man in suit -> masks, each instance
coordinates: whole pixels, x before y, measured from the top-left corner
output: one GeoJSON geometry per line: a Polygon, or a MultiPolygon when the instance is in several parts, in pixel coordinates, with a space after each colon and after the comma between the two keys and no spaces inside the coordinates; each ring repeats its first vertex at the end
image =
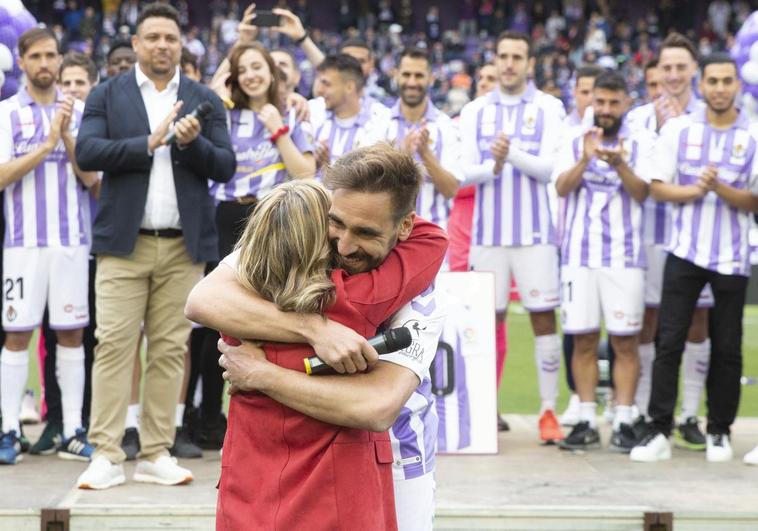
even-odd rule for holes
{"type": "Polygon", "coordinates": [[[93,231],[93,251],[98,257],[96,281],[98,340],[93,376],[90,440],[96,449],[91,463],[77,481],[80,488],[105,489],[125,482],[122,464],[126,457],[121,448],[135,350],[141,322],[148,342],[141,419],[142,449],[134,477],[135,481],[172,485],[192,482],[192,472],[178,465],[168,454],[174,439],[174,413],[181,386],[184,352],[191,327],[182,310],[190,289],[201,277],[205,262],[217,259],[217,237],[213,221],[213,205],[207,190],[207,178],[226,183],[234,174],[236,162],[226,127],[225,113],[221,101],[208,89],[181,74],[179,66],[181,47],[178,13],[170,5],[154,3],[146,6],[140,15],[132,42],[138,64],[130,71],[96,88],[88,98],[76,148],[76,159],[83,169],[104,171],[100,201],[93,231]],[[203,121],[186,114],[207,100],[214,109],[203,121]],[[167,144],[165,139],[175,118],[182,115],[174,124],[175,142],[167,144]]]}

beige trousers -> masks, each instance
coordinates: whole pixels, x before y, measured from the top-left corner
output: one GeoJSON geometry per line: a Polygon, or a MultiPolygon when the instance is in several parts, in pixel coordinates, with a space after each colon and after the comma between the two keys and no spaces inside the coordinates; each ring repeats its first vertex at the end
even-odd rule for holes
{"type": "Polygon", "coordinates": [[[182,238],[162,238],[139,234],[133,253],[127,257],[99,256],[97,260],[96,289],[97,344],[92,379],[92,400],[89,440],[96,447],[95,456],[104,456],[113,463],[122,463],[126,457],[120,446],[124,430],[137,343],[140,336],[140,326],[143,322],[148,347],[143,382],[143,392],[140,422],[141,458],[153,461],[163,455],[167,455],[175,436],[175,411],[180,391],[184,366],[184,354],[191,326],[183,311],[189,292],[202,276],[204,264],[193,264],[187,252],[182,238]]]}

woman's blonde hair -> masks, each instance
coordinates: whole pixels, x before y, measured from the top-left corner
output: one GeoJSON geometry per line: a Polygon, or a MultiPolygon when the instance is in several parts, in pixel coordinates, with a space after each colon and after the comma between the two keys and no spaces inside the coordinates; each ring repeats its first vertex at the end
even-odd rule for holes
{"type": "Polygon", "coordinates": [[[286,182],[276,187],[258,203],[236,247],[240,251],[238,273],[241,283],[249,289],[253,289],[266,299],[273,302],[283,311],[310,313],[323,313],[333,300],[334,286],[330,278],[330,247],[328,237],[328,214],[330,206],[330,198],[325,188],[315,180],[309,179],[286,182]]]}

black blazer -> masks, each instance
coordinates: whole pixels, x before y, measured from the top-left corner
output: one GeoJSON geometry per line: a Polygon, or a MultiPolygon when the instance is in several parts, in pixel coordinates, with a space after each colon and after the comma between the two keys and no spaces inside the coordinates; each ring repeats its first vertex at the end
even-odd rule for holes
{"type": "MultiPolygon", "coordinates": [[[[147,114],[133,69],[94,88],[87,99],[76,143],[76,161],[83,171],[104,171],[97,213],[94,224],[92,252],[96,254],[124,256],[132,253],[145,209],[152,159],[148,152],[147,144],[150,131],[147,114]]],[[[208,179],[227,183],[235,174],[236,162],[227,127],[225,110],[221,101],[210,89],[181,75],[177,99],[184,101],[179,117],[192,111],[203,101],[211,101],[214,110],[203,120],[201,134],[184,149],[180,150],[174,145],[170,148],[178,207],[186,247],[194,263],[218,260],[218,247],[214,216],[214,205],[208,190],[208,179]]]]}

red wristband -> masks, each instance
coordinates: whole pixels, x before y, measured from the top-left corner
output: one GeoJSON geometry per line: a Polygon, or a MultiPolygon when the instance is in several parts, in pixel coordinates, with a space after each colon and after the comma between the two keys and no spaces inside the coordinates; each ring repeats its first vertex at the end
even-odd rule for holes
{"type": "Polygon", "coordinates": [[[282,127],[273,134],[272,134],[270,138],[270,142],[273,144],[282,136],[288,133],[289,129],[288,125],[283,125],[282,127]]]}

